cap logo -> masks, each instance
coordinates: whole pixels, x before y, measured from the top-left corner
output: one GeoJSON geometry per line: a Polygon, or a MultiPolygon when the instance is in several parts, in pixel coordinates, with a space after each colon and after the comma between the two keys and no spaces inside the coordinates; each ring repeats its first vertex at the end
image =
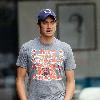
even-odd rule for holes
{"type": "Polygon", "coordinates": [[[45,13],[51,13],[51,11],[52,10],[48,9],[43,12],[45,13]]]}

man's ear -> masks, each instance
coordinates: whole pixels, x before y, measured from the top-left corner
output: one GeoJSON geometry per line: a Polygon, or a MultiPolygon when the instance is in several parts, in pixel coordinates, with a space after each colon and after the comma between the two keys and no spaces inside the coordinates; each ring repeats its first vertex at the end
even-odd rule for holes
{"type": "Polygon", "coordinates": [[[38,28],[40,28],[40,24],[38,22],[37,24],[38,28]]]}
{"type": "Polygon", "coordinates": [[[39,23],[37,22],[38,27],[39,25],[39,23]]]}
{"type": "Polygon", "coordinates": [[[37,25],[40,29],[41,25],[41,22],[39,21],[38,20],[37,25]]]}
{"type": "Polygon", "coordinates": [[[59,24],[57,20],[56,22],[56,26],[58,27],[58,23],[59,24]]]}

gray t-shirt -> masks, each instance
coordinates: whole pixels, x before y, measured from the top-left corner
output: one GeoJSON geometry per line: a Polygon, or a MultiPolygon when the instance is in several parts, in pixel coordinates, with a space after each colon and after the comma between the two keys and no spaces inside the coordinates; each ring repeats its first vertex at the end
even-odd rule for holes
{"type": "Polygon", "coordinates": [[[65,70],[72,70],[76,68],[76,66],[72,50],[70,46],[70,45],[55,38],[54,37],[53,43],[49,44],[43,44],[40,42],[39,37],[32,40],[22,45],[21,50],[20,48],[19,54],[16,65],[27,69],[28,74],[29,78],[28,83],[28,100],[64,100],[65,91],[65,87],[63,79],[65,74],[65,70]]]}

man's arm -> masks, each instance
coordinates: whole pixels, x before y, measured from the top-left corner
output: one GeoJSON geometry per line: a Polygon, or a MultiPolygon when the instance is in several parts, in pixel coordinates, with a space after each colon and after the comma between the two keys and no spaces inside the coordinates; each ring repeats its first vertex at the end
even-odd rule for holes
{"type": "Polygon", "coordinates": [[[27,69],[20,67],[19,68],[18,66],[17,71],[16,84],[18,96],[19,96],[20,100],[27,100],[26,95],[25,86],[24,82],[27,70],[27,69]]]}
{"type": "Polygon", "coordinates": [[[63,100],[71,100],[73,96],[75,88],[75,83],[74,74],[74,70],[67,70],[65,74],[66,74],[66,88],[65,99],[63,100]]]}

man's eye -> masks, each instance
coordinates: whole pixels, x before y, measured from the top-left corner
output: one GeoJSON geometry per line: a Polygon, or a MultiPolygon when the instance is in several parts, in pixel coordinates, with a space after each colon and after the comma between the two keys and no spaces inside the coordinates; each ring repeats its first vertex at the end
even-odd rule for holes
{"type": "Polygon", "coordinates": [[[51,24],[54,24],[56,22],[52,21],[51,24]]]}
{"type": "Polygon", "coordinates": [[[54,24],[55,22],[56,21],[51,21],[51,24],[54,24]]]}
{"type": "Polygon", "coordinates": [[[44,21],[43,24],[46,24],[48,22],[44,21]]]}

